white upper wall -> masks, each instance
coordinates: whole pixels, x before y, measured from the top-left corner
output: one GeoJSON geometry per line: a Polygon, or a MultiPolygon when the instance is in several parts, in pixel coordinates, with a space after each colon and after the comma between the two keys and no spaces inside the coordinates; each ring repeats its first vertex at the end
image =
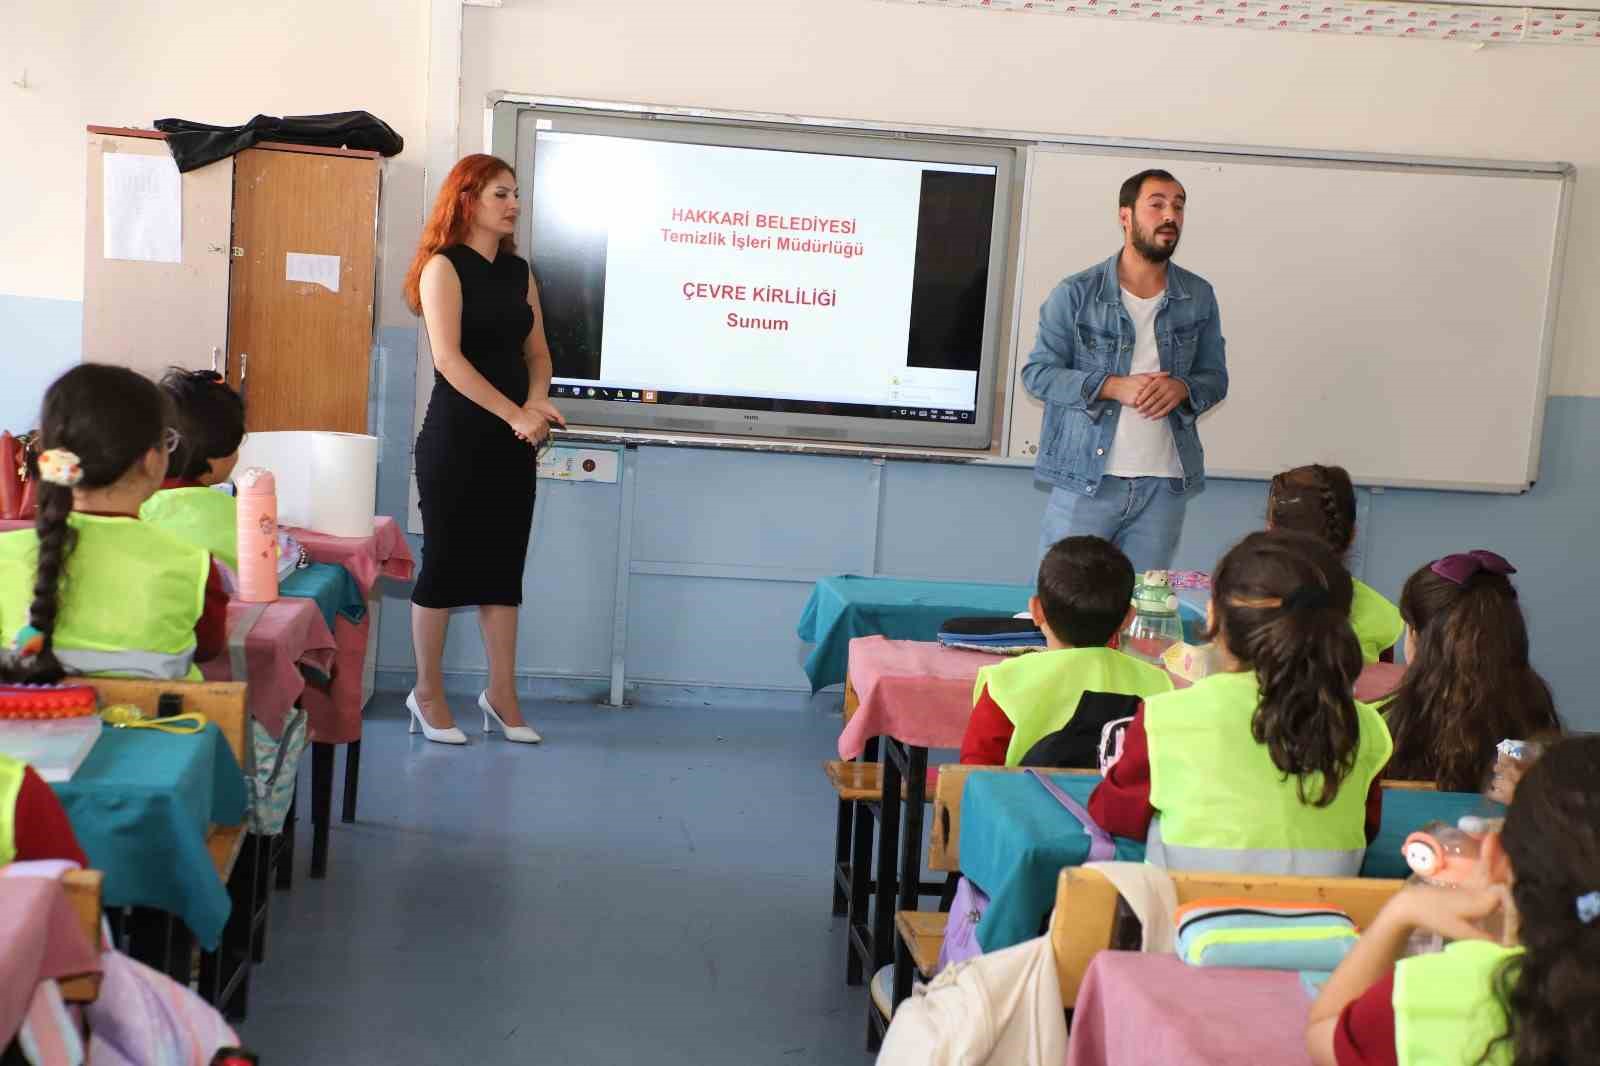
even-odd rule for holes
{"type": "MultiPolygon", "coordinates": [[[[1277,34],[842,0],[703,0],[691,6],[654,0],[505,0],[505,7],[465,9],[459,148],[480,151],[483,101],[490,90],[907,123],[1022,129],[1087,135],[1448,156],[1569,161],[1581,171],[1571,223],[1551,391],[1600,397],[1600,256],[1600,182],[1600,66],[1593,48],[1504,45],[1475,51],[1465,44],[1277,34]]],[[[1284,247],[1284,269],[1315,247],[1284,247]]]]}
{"type": "Polygon", "coordinates": [[[414,322],[394,295],[419,233],[424,98],[426,94],[426,0],[289,0],[255,5],[172,0],[149,4],[57,0],[11,5],[0,42],[0,142],[7,144],[7,162],[0,170],[0,198],[9,205],[5,256],[0,257],[0,294],[82,299],[87,124],[149,128],[157,118],[176,117],[223,125],[242,124],[258,114],[282,115],[367,110],[382,118],[406,140],[406,150],[384,166],[380,313],[385,325],[414,322]],[[28,89],[13,86],[26,68],[28,89]]]}

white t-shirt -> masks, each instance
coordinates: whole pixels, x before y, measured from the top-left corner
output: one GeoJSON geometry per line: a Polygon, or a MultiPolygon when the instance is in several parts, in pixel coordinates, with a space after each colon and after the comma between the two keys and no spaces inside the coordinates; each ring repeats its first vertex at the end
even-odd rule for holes
{"type": "MultiPolygon", "coordinates": [[[[1183,472],[1168,419],[1150,420],[1130,407],[1122,407],[1105,469],[1107,475],[1131,478],[1148,476],[1182,478],[1183,472]]],[[[1164,293],[1148,298],[1141,298],[1121,289],[1122,304],[1133,321],[1135,333],[1130,374],[1154,373],[1161,370],[1154,326],[1155,318],[1164,293]]]]}

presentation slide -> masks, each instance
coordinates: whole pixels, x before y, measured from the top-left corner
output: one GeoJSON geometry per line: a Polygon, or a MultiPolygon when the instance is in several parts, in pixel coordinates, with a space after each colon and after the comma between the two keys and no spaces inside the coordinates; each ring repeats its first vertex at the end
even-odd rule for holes
{"type": "Polygon", "coordinates": [[[543,131],[537,134],[532,194],[532,257],[556,368],[555,393],[623,401],[819,411],[853,415],[971,421],[975,408],[994,197],[995,168],[543,131]]]}

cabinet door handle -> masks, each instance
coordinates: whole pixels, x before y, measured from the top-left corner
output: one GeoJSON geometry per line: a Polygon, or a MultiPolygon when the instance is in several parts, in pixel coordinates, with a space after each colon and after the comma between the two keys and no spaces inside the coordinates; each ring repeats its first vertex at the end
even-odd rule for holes
{"type": "Polygon", "coordinates": [[[245,397],[247,386],[247,365],[248,357],[247,353],[241,352],[239,356],[240,375],[239,376],[239,389],[241,400],[245,397]]]}

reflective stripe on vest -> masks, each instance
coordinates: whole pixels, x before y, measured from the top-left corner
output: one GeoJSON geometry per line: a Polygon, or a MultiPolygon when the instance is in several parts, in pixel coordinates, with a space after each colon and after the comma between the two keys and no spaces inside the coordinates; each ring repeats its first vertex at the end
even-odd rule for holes
{"type": "Polygon", "coordinates": [[[1019,765],[1023,756],[1043,737],[1066,726],[1074,715],[1080,700],[1087,691],[1146,697],[1173,690],[1172,678],[1163,670],[1108,647],[1062,649],[1028,654],[978,670],[973,696],[974,704],[985,689],[1015,727],[1006,756],[1007,766],[1019,765]]]}
{"type": "Polygon", "coordinates": [[[188,679],[199,679],[198,673],[191,678],[195,646],[193,642],[186,652],[169,655],[140,651],[102,651],[56,648],[57,658],[69,672],[76,674],[131,678],[143,678],[173,680],[188,679]]]}
{"type": "Polygon", "coordinates": [[[24,776],[24,763],[0,753],[0,866],[4,866],[16,858],[15,832],[16,808],[24,776]]]}
{"type": "Polygon", "coordinates": [[[230,569],[237,571],[237,501],[225,492],[209,487],[185,487],[158,491],[141,507],[140,516],[143,521],[157,526],[182,540],[204,549],[230,569]]]}
{"type": "MultiPolygon", "coordinates": [[[[59,587],[60,603],[52,639],[55,652],[67,664],[75,653],[143,653],[156,658],[134,663],[131,672],[119,661],[113,672],[175,679],[198,676],[190,666],[195,646],[194,628],[203,611],[210,560],[209,553],[132,517],[99,517],[74,513],[67,518],[77,535],[59,587]],[[168,674],[182,659],[184,669],[168,674]],[[163,671],[158,675],[149,674],[151,667],[163,671]]],[[[38,555],[38,539],[33,530],[0,534],[0,640],[9,646],[29,616],[38,555]]]]}
{"type": "MultiPolygon", "coordinates": [[[[1251,723],[1260,697],[1254,672],[1212,675],[1188,689],[1147,699],[1144,718],[1150,753],[1151,803],[1161,818],[1146,849],[1149,859],[1177,869],[1247,872],[1348,875],[1358,872],[1367,846],[1365,834],[1366,800],[1370,786],[1392,754],[1392,741],[1380,715],[1373,707],[1357,702],[1359,737],[1355,762],[1331,804],[1321,808],[1300,800],[1297,777],[1287,777],[1274,765],[1267,747],[1252,738],[1251,723]]],[[[1307,783],[1307,794],[1316,796],[1321,779],[1314,775],[1307,783]]]]}
{"type": "Polygon", "coordinates": [[[1147,840],[1146,861],[1162,868],[1181,871],[1304,876],[1353,877],[1358,875],[1365,859],[1365,848],[1345,850],[1198,847],[1170,844],[1162,838],[1161,818],[1152,821],[1147,840]]]}
{"type": "Polygon", "coordinates": [[[1399,1066],[1430,1066],[1434,1064],[1476,1064],[1489,1048],[1488,1066],[1511,1066],[1514,1052],[1509,1041],[1495,1042],[1506,1031],[1506,1016],[1495,992],[1495,978],[1505,962],[1523,952],[1519,947],[1504,947],[1484,941],[1470,940],[1449,944],[1443,952],[1403,959],[1396,964],[1392,1002],[1395,1017],[1396,1053],[1399,1066]]]}
{"type": "Polygon", "coordinates": [[[1351,625],[1361,645],[1364,661],[1370,664],[1379,661],[1381,654],[1399,643],[1404,635],[1405,623],[1397,607],[1374,589],[1359,580],[1354,580],[1352,605],[1350,615],[1351,625]]]}

